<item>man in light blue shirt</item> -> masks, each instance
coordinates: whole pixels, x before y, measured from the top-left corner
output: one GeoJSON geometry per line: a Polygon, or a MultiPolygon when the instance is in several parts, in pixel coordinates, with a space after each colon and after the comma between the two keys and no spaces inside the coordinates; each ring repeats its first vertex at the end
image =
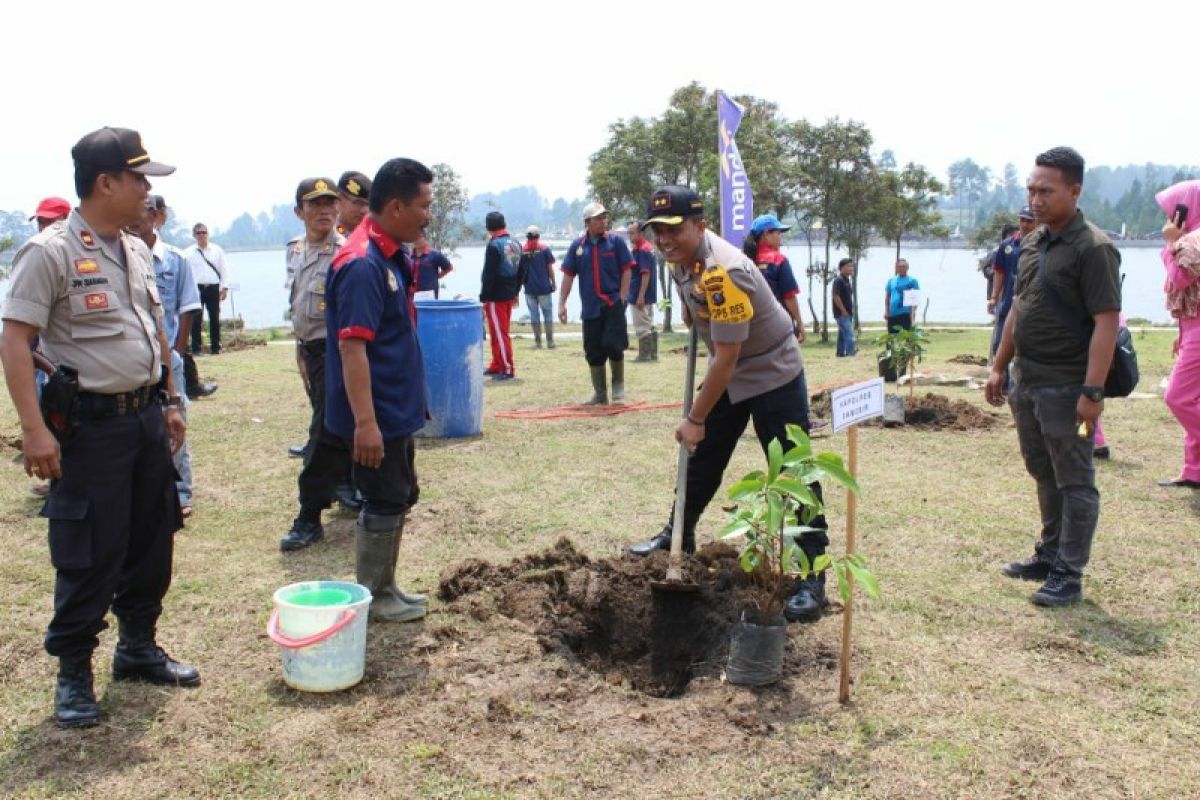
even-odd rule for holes
{"type": "Polygon", "coordinates": [[[908,276],[909,265],[905,259],[898,259],[896,263],[896,274],[887,282],[885,290],[885,317],[889,331],[894,331],[901,328],[906,329],[912,328],[916,310],[915,306],[904,306],[904,291],[920,289],[919,284],[916,279],[908,276]]]}
{"type": "MultiPolygon", "coordinates": [[[[160,217],[165,221],[166,209],[165,202],[160,195],[150,195],[147,199],[145,213],[136,225],[130,227],[131,232],[143,240],[151,252],[157,287],[163,307],[163,325],[167,341],[171,347],[172,367],[175,375],[183,375],[184,366],[180,353],[186,346],[192,315],[201,308],[199,291],[189,263],[180,250],[168,244],[158,236],[156,230],[160,217]]],[[[176,483],[183,517],[191,515],[192,477],[189,447],[186,440],[174,457],[175,467],[181,477],[176,483]]],[[[185,398],[181,410],[186,422],[188,402],[185,398]]]]}

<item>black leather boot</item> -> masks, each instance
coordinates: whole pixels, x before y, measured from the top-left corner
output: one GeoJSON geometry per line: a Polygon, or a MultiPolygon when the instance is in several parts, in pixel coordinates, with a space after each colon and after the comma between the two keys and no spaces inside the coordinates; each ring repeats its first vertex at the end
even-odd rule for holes
{"type": "Polygon", "coordinates": [[[319,521],[315,522],[307,521],[298,517],[286,535],[280,541],[281,551],[288,552],[304,549],[319,541],[323,538],[323,527],[319,521]]]}
{"type": "Polygon", "coordinates": [[[184,364],[185,392],[190,400],[206,397],[212,394],[219,388],[217,384],[210,384],[201,382],[194,358],[190,353],[184,353],[182,359],[184,364]]]}
{"type": "Polygon", "coordinates": [[[792,622],[811,623],[820,619],[822,611],[829,604],[825,593],[825,572],[817,575],[798,581],[791,596],[785,604],[784,613],[785,618],[792,622]]]}
{"type": "Polygon", "coordinates": [[[119,681],[138,680],[160,685],[190,687],[200,685],[200,674],[196,668],[182,664],[171,658],[155,641],[155,630],[153,625],[142,622],[132,622],[119,619],[119,639],[114,653],[113,668],[113,679],[119,681]]]}
{"type": "Polygon", "coordinates": [[[94,695],[91,653],[85,656],[60,658],[60,662],[55,695],[55,722],[59,728],[79,728],[95,726],[99,721],[101,711],[94,695]]]}
{"type": "MultiPolygon", "coordinates": [[[[630,546],[628,549],[631,554],[639,556],[647,556],[657,550],[670,551],[672,531],[669,523],[664,529],[647,541],[630,546]]],[[[695,541],[694,532],[685,531],[682,538],[682,549],[684,553],[690,554],[695,552],[695,541]]]]}

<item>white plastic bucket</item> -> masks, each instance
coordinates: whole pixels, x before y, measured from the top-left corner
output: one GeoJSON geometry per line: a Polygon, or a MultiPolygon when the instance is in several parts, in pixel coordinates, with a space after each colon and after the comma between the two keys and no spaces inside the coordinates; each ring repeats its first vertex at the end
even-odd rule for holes
{"type": "Polygon", "coordinates": [[[267,628],[268,635],[280,648],[284,681],[294,689],[313,692],[331,692],[355,686],[364,676],[368,611],[372,596],[367,588],[355,583],[332,581],[308,581],[279,588],[274,595],[274,607],[267,628]]]}

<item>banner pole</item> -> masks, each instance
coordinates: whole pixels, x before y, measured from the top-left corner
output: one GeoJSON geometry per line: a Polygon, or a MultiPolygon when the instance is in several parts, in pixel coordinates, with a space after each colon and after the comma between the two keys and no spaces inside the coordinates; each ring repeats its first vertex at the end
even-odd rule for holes
{"type": "MultiPolygon", "coordinates": [[[[847,599],[844,605],[840,671],[839,702],[848,703],[850,699],[850,669],[854,582],[852,573],[847,569],[846,576],[849,589],[847,599]]],[[[856,545],[856,530],[857,496],[853,491],[847,490],[846,556],[855,555],[856,545]]],[[[856,480],[857,466],[857,425],[851,425],[848,431],[848,470],[852,478],[856,480]]]]}

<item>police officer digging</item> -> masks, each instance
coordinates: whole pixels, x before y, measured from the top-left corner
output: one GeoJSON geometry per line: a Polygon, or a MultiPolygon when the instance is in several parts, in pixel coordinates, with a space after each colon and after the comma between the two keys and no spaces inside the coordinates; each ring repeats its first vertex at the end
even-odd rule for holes
{"type": "Polygon", "coordinates": [[[135,130],[104,128],[85,135],[72,149],[79,206],[62,226],[53,226],[29,241],[17,255],[3,319],[0,350],[6,381],[21,423],[27,473],[53,480],[42,514],[49,519],[49,550],[56,573],[53,615],[45,637],[46,652],[60,659],[54,714],[60,727],[94,726],[101,715],[94,694],[91,658],[110,607],[120,624],[112,671],[115,680],[143,679],[156,684],[190,686],[200,683],[199,672],[170,658],[155,642],[155,628],[170,581],[174,533],[182,526],[171,453],[182,445],[186,427],[179,408],[150,253],[142,241],[123,232],[143,215],[150,185],[146,176],[169,176],[175,169],[152,161],[135,130]],[[61,368],[58,376],[78,374],[75,400],[44,419],[36,398],[29,342],[40,334],[44,353],[61,368]]]}
{"type": "MultiPolygon", "coordinates": [[[[804,365],[790,315],[775,297],[761,271],[739,249],[707,230],[701,200],[693,190],[669,185],[653,193],[644,227],[652,228],[659,249],[671,265],[671,275],[684,302],[684,323],[695,326],[711,354],[701,388],[688,415],[679,423],[674,437],[688,449],[686,506],[684,512],[683,545],[686,552],[695,551],[695,525],[720,484],[725,469],[741,435],[751,420],[764,451],[773,438],[785,442],[787,424],[796,424],[809,431],[809,412],[804,365]]],[[[785,615],[790,621],[815,622],[826,603],[823,575],[798,582],[785,606],[785,615]]],[[[824,517],[818,516],[796,542],[811,561],[824,552],[828,542],[824,517]]],[[[650,540],[630,547],[632,554],[644,556],[670,546],[672,524],[670,519],[664,529],[650,540]]],[[[813,483],[814,493],[820,498],[820,485],[813,483]]]]}

